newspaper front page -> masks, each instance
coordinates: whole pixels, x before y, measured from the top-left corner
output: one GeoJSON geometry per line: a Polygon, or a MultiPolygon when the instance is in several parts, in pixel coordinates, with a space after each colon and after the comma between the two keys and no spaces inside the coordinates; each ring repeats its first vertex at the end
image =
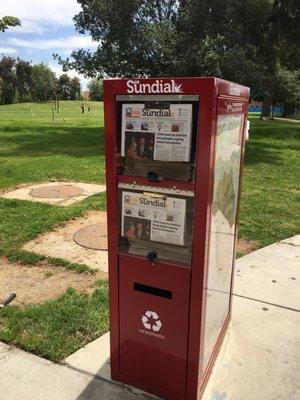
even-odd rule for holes
{"type": "Polygon", "coordinates": [[[141,193],[126,191],[122,191],[122,236],[127,238],[131,241],[137,239],[149,241],[154,241],[184,246],[184,240],[186,213],[186,199],[171,197],[147,192],[141,193]]]}
{"type": "Polygon", "coordinates": [[[169,102],[161,102],[153,103],[147,102],[143,104],[132,103],[122,104],[122,132],[121,155],[132,160],[146,160],[190,162],[192,129],[192,104],[173,104],[169,102]]]}

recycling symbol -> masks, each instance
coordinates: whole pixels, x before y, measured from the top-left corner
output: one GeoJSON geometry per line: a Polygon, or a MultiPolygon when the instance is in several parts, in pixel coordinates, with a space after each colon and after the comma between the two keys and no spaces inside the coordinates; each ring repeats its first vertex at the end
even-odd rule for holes
{"type": "Polygon", "coordinates": [[[149,330],[153,330],[155,332],[159,332],[162,327],[162,322],[161,322],[157,313],[153,311],[147,311],[142,317],[142,322],[145,328],[149,330]]]}

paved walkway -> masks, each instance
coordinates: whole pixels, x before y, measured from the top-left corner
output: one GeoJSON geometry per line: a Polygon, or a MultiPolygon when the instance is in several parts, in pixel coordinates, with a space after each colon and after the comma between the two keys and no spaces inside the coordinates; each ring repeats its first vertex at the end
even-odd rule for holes
{"type": "MultiPolygon", "coordinates": [[[[232,321],[224,344],[203,397],[203,400],[293,400],[300,399],[300,300],[299,295],[300,235],[256,251],[237,260],[232,321]]],[[[144,400],[152,397],[138,390],[110,382],[108,342],[110,337],[106,334],[66,359],[67,366],[58,365],[22,351],[2,344],[0,348],[0,400],[144,400]]]]}
{"type": "Polygon", "coordinates": [[[287,118],[275,117],[275,120],[285,121],[287,122],[291,122],[300,123],[300,120],[289,118],[287,118]]]}

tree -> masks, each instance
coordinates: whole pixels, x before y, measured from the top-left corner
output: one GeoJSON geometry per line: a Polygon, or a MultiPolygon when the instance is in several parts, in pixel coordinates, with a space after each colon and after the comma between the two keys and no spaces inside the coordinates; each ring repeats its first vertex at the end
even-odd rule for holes
{"type": "Polygon", "coordinates": [[[15,66],[16,60],[11,57],[3,56],[0,62],[0,77],[2,81],[2,87],[1,104],[10,104],[14,102],[15,98],[17,80],[15,70],[15,66]]]}
{"type": "Polygon", "coordinates": [[[90,93],[90,96],[91,100],[100,101],[104,100],[103,99],[103,81],[104,80],[95,78],[90,81],[89,81],[87,86],[90,93]]]}
{"type": "Polygon", "coordinates": [[[300,14],[297,0],[274,0],[268,16],[265,33],[265,38],[260,44],[258,55],[265,70],[263,82],[263,102],[262,117],[270,117],[270,105],[276,101],[277,92],[277,87],[280,83],[282,76],[281,71],[289,69],[292,74],[300,68],[300,14]]]}
{"type": "Polygon", "coordinates": [[[81,89],[81,85],[80,80],[78,77],[75,77],[71,79],[69,84],[70,86],[70,100],[76,100],[80,98],[81,89]]]}
{"type": "Polygon", "coordinates": [[[4,81],[2,77],[0,75],[0,99],[2,99],[3,90],[4,86],[4,81]]]}
{"type": "Polygon", "coordinates": [[[300,104],[300,71],[294,72],[287,69],[288,68],[279,67],[276,71],[274,82],[274,86],[272,89],[272,105],[281,104],[283,105],[283,116],[288,116],[293,114],[297,105],[300,104]]]}
{"type": "Polygon", "coordinates": [[[57,80],[53,71],[44,63],[40,63],[33,66],[32,73],[32,79],[33,83],[31,91],[34,100],[42,101],[46,101],[52,98],[57,89],[57,80]]]}
{"type": "Polygon", "coordinates": [[[24,101],[24,97],[27,101],[28,100],[28,96],[30,93],[31,88],[33,83],[32,80],[32,76],[33,68],[29,62],[19,59],[18,58],[16,65],[16,75],[17,81],[16,86],[18,93],[20,102],[24,101]]]}
{"type": "Polygon", "coordinates": [[[70,77],[66,74],[61,74],[58,80],[58,92],[63,100],[67,100],[70,99],[70,81],[71,81],[70,77]]]}
{"type": "Polygon", "coordinates": [[[294,70],[299,68],[300,13],[296,0],[226,0],[160,0],[156,1],[144,0],[78,0],[83,9],[74,18],[76,29],[81,33],[89,33],[98,46],[94,52],[81,49],[72,53],[70,58],[64,60],[56,54],[56,57],[65,69],[75,69],[86,76],[92,77],[99,76],[179,76],[213,75],[251,86],[252,94],[262,96],[271,103],[273,95],[267,90],[273,85],[277,66],[294,70]]]}
{"type": "Polygon", "coordinates": [[[228,78],[227,72],[232,73],[230,66],[234,59],[235,71],[239,77],[251,77],[257,66],[257,55],[256,44],[264,34],[264,24],[270,11],[270,0],[250,0],[246,2],[239,0],[217,0],[213,2],[206,0],[163,0],[155,1],[143,0],[139,1],[133,0],[79,0],[83,10],[74,17],[76,28],[80,33],[90,32],[93,40],[99,43],[95,52],[84,50],[74,51],[70,59],[64,61],[57,57],[65,68],[74,68],[87,76],[94,77],[99,75],[119,76],[216,75],[228,78]],[[253,25],[257,27],[253,33],[253,25]]]}
{"type": "Polygon", "coordinates": [[[9,27],[20,26],[21,26],[21,22],[18,18],[10,16],[5,16],[1,19],[0,20],[0,31],[5,32],[9,27]]]}

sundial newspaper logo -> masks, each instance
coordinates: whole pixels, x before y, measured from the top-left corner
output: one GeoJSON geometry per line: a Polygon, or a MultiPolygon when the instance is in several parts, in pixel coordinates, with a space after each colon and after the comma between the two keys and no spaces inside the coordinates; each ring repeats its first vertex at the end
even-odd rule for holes
{"type": "Polygon", "coordinates": [[[240,96],[240,89],[237,85],[230,83],[229,92],[230,95],[236,96],[240,96]]]}
{"type": "Polygon", "coordinates": [[[127,80],[127,93],[132,94],[162,94],[179,93],[183,93],[182,84],[177,84],[173,78],[168,82],[161,80],[156,80],[151,83],[141,83],[140,80],[127,80]]]}
{"type": "Polygon", "coordinates": [[[158,314],[154,311],[147,310],[142,316],[141,319],[142,324],[145,329],[139,329],[139,332],[146,335],[153,336],[159,339],[165,339],[164,335],[157,333],[161,330],[162,326],[162,323],[158,314]]]}

